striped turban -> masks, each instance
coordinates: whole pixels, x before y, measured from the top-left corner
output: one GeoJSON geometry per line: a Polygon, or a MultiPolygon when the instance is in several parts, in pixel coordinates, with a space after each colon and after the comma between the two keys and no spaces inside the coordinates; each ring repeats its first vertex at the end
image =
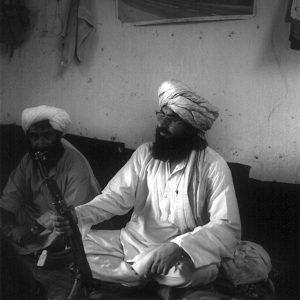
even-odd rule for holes
{"type": "Polygon", "coordinates": [[[64,134],[67,130],[71,122],[69,114],[65,110],[58,108],[45,105],[39,106],[25,109],[22,113],[21,121],[22,123],[22,127],[25,133],[26,133],[30,126],[38,122],[45,120],[49,120],[50,125],[56,130],[60,131],[64,134]]]}
{"type": "Polygon", "coordinates": [[[188,87],[183,83],[177,80],[172,79],[166,81],[162,83],[158,90],[159,104],[161,108],[167,106],[171,109],[183,120],[199,130],[202,133],[211,128],[211,127],[218,116],[218,111],[216,107],[215,107],[206,100],[194,92],[188,87]]]}

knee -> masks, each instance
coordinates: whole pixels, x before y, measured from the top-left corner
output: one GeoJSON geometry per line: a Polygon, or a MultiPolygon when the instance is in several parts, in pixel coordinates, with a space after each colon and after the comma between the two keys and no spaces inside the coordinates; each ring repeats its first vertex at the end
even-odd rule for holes
{"type": "Polygon", "coordinates": [[[190,282],[188,282],[186,286],[206,285],[212,282],[217,278],[219,271],[218,267],[216,264],[212,264],[201,268],[195,269],[195,270],[191,275],[190,282]]]}
{"type": "Polygon", "coordinates": [[[218,275],[218,268],[216,264],[212,264],[210,265],[195,269],[195,268],[190,269],[186,268],[183,268],[180,274],[183,279],[183,284],[177,287],[192,287],[198,285],[204,285],[208,284],[216,279],[218,275]]]}

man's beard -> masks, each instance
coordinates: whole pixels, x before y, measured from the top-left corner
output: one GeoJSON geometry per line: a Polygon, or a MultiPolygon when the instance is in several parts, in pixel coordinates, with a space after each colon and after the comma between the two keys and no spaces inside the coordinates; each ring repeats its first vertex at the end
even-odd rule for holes
{"type": "Polygon", "coordinates": [[[44,162],[47,169],[49,170],[54,167],[55,167],[58,161],[62,156],[65,150],[60,139],[58,139],[50,146],[39,148],[32,147],[29,142],[29,153],[32,159],[35,161],[35,154],[36,152],[40,152],[45,154],[45,160],[44,162]]]}
{"type": "Polygon", "coordinates": [[[187,131],[183,136],[177,136],[166,138],[160,134],[160,130],[158,127],[156,130],[155,141],[152,147],[152,154],[154,158],[164,161],[168,161],[182,160],[186,158],[193,150],[200,150],[204,149],[207,145],[206,141],[199,137],[195,131],[191,132],[187,131]]]}

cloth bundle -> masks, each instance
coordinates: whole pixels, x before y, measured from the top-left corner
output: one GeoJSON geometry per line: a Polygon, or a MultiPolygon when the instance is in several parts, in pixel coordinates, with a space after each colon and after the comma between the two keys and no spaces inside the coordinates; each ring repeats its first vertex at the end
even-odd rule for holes
{"type": "Polygon", "coordinates": [[[232,259],[224,259],[222,262],[222,267],[225,273],[226,278],[229,279],[234,286],[253,283],[261,281],[265,281],[268,279],[268,275],[272,268],[270,256],[268,254],[261,246],[253,242],[247,241],[240,241],[235,249],[234,256],[232,259]]]}

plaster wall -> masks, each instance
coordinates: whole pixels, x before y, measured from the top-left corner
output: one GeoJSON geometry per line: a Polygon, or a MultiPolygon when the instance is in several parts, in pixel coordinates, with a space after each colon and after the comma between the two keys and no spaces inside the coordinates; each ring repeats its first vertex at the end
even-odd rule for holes
{"type": "Polygon", "coordinates": [[[124,142],[127,148],[136,148],[139,144],[153,139],[156,121],[154,111],[158,109],[157,100],[157,89],[161,82],[170,78],[182,80],[219,108],[221,115],[207,134],[208,143],[227,160],[251,165],[251,176],[258,179],[300,183],[300,141],[299,137],[300,123],[300,51],[290,50],[288,41],[290,25],[284,21],[288,2],[284,0],[257,0],[257,12],[254,18],[247,20],[161,25],[138,27],[120,22],[117,18],[114,0],[95,0],[96,30],[92,46],[87,53],[88,60],[80,65],[72,64],[63,71],[60,66],[59,31],[61,18],[55,14],[59,1],[49,1],[27,0],[31,13],[31,28],[26,43],[16,50],[11,60],[6,54],[0,56],[1,68],[1,123],[20,123],[21,112],[26,107],[45,104],[61,107],[69,112],[73,121],[71,133],[108,140],[124,142]]]}

